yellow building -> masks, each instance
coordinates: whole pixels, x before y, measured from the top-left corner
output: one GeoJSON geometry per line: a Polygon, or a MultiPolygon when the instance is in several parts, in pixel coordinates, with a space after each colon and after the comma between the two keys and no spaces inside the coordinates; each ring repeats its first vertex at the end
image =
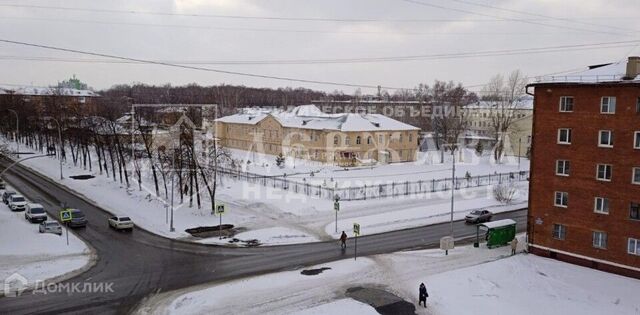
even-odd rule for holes
{"type": "Polygon", "coordinates": [[[302,105],[286,111],[274,109],[246,109],[237,114],[216,119],[216,135],[223,147],[232,148],[274,155],[282,155],[347,166],[367,164],[415,161],[418,149],[418,134],[420,129],[379,114],[355,114],[351,113],[331,114],[324,113],[314,105],[302,105]]]}
{"type": "Polygon", "coordinates": [[[529,151],[531,146],[532,140],[532,126],[533,115],[529,115],[515,120],[512,123],[509,128],[509,140],[513,156],[527,157],[529,151]]]}

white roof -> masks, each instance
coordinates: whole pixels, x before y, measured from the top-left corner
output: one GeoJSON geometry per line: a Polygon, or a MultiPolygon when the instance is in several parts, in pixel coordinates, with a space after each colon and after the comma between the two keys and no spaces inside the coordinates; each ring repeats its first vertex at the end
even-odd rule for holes
{"type": "Polygon", "coordinates": [[[245,109],[240,113],[216,119],[216,121],[228,123],[234,123],[254,125],[268,116],[270,116],[277,120],[283,127],[322,130],[336,130],[345,132],[356,131],[421,130],[418,128],[380,114],[363,114],[347,113],[329,114],[322,112],[319,108],[314,105],[301,105],[286,111],[275,109],[245,109]]]}
{"type": "MultiPolygon", "coordinates": [[[[536,78],[536,83],[552,83],[556,82],[565,83],[584,83],[607,82],[613,82],[622,81],[626,74],[627,60],[617,62],[598,66],[592,66],[586,69],[566,74],[567,75],[560,75],[544,76],[536,78]]],[[[625,80],[625,82],[636,82],[640,81],[640,74],[634,78],[629,80],[625,80]]]]}
{"type": "Polygon", "coordinates": [[[517,222],[511,219],[502,219],[504,220],[500,220],[483,223],[481,225],[486,227],[490,229],[493,228],[508,226],[517,224],[515,223],[517,222]]]}
{"type": "MultiPolygon", "coordinates": [[[[514,105],[514,110],[533,110],[533,97],[527,95],[520,98],[516,101],[517,105],[514,105]]],[[[470,109],[490,109],[496,107],[496,102],[488,101],[480,101],[465,105],[465,108],[470,109]]]]}
{"type": "Polygon", "coordinates": [[[32,96],[57,95],[67,96],[84,97],[96,97],[100,95],[90,90],[81,90],[69,88],[44,87],[26,86],[0,85],[0,95],[5,94],[27,95],[32,96]]]}

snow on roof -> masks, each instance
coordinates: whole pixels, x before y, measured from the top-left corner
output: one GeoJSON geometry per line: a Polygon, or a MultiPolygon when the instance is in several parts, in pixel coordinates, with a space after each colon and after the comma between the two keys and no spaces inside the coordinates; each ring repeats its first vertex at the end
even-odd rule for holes
{"type": "Polygon", "coordinates": [[[59,95],[65,96],[88,97],[98,97],[98,94],[90,90],[81,90],[69,88],[43,87],[27,86],[0,85],[0,95],[5,94],[25,95],[32,96],[59,95]]]}
{"type": "Polygon", "coordinates": [[[585,69],[563,75],[556,75],[537,77],[536,79],[536,83],[553,83],[557,82],[564,83],[585,83],[608,82],[617,82],[623,80],[626,82],[636,82],[640,81],[640,75],[628,80],[624,80],[626,74],[627,64],[627,60],[601,65],[596,65],[588,67],[585,69]]]}
{"type": "Polygon", "coordinates": [[[261,121],[268,116],[270,116],[277,120],[283,127],[308,129],[323,130],[337,130],[345,132],[354,131],[410,130],[420,130],[419,128],[409,125],[380,114],[363,114],[347,113],[329,114],[322,112],[316,105],[301,105],[286,111],[275,109],[263,109],[257,108],[245,109],[240,113],[233,115],[223,117],[215,120],[220,122],[246,124],[254,125],[261,121]]]}
{"type": "MultiPolygon", "coordinates": [[[[533,97],[527,95],[520,98],[516,101],[518,103],[514,107],[514,109],[521,110],[532,110],[534,102],[533,101],[533,97]]],[[[464,106],[469,109],[490,109],[496,107],[497,102],[489,101],[478,101],[464,106]]]]}
{"type": "Polygon", "coordinates": [[[504,220],[500,220],[488,222],[480,224],[482,226],[484,226],[490,229],[492,228],[503,227],[513,225],[517,224],[515,223],[517,222],[511,219],[502,219],[504,220]]]}

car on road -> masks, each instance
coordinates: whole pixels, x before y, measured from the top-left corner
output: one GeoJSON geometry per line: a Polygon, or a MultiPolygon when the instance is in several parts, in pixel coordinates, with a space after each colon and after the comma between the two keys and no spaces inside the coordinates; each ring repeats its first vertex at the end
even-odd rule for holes
{"type": "Polygon", "coordinates": [[[5,190],[2,195],[2,201],[6,204],[8,204],[9,198],[12,195],[17,193],[14,191],[5,190]]]}
{"type": "Polygon", "coordinates": [[[51,233],[61,235],[62,233],[62,228],[60,224],[58,222],[54,221],[45,221],[39,224],[39,232],[42,233],[51,233]]]}
{"type": "Polygon", "coordinates": [[[82,227],[86,227],[88,221],[82,211],[78,209],[65,209],[70,211],[71,213],[71,220],[66,222],[68,226],[73,228],[82,227]]]}
{"type": "Polygon", "coordinates": [[[469,214],[465,216],[465,221],[468,223],[476,223],[489,222],[494,214],[491,211],[487,210],[474,210],[469,213],[469,214]]]}
{"type": "Polygon", "coordinates": [[[8,205],[12,212],[13,211],[24,211],[27,204],[27,201],[24,196],[18,194],[14,194],[9,197],[9,200],[8,205]]]}
{"type": "Polygon", "coordinates": [[[25,219],[31,222],[32,223],[42,222],[47,220],[47,215],[45,211],[43,206],[41,204],[33,203],[29,203],[26,205],[25,214],[25,219]]]}
{"type": "Polygon", "coordinates": [[[127,230],[131,231],[133,229],[134,225],[133,221],[128,217],[124,216],[113,216],[108,219],[108,223],[110,227],[115,229],[118,230],[127,230]]]}

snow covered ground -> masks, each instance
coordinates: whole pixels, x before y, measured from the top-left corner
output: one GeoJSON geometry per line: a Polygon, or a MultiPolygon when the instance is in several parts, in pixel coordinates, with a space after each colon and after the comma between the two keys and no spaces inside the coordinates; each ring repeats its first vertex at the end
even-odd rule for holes
{"type": "MultiPolygon", "coordinates": [[[[286,179],[317,185],[322,185],[332,187],[345,187],[380,184],[395,182],[400,183],[407,181],[413,181],[451,178],[451,163],[452,157],[449,153],[444,155],[444,164],[440,163],[441,157],[439,151],[419,152],[417,161],[413,162],[368,166],[353,167],[346,170],[342,167],[303,159],[295,159],[288,157],[282,167],[276,166],[275,156],[234,149],[227,149],[236,160],[242,161],[240,170],[256,174],[276,176],[287,175],[286,179]],[[314,175],[310,176],[311,171],[314,175]]],[[[478,156],[473,149],[463,149],[461,153],[456,155],[456,177],[464,177],[468,172],[470,176],[474,176],[523,171],[529,171],[529,160],[525,158],[520,158],[520,166],[518,166],[518,158],[513,156],[504,156],[501,163],[495,163],[489,151],[485,152],[482,156],[478,156]]]]}
{"type": "MultiPolygon", "coordinates": [[[[217,202],[225,204],[227,209],[222,219],[222,224],[233,224],[239,231],[234,237],[242,241],[233,243],[241,245],[246,241],[257,239],[262,245],[278,245],[328,240],[335,237],[335,213],[333,209],[333,201],[274,188],[222,177],[216,196],[217,202]]],[[[83,195],[114,214],[130,216],[138,226],[157,234],[168,237],[213,244],[231,244],[229,239],[220,240],[217,236],[203,239],[193,237],[184,230],[200,226],[215,226],[219,224],[219,217],[211,214],[211,205],[206,193],[202,193],[202,209],[197,208],[195,198],[191,207],[187,197],[181,204],[179,196],[175,195],[174,221],[175,231],[170,233],[170,212],[169,201],[164,196],[156,197],[152,182],[147,178],[141,191],[133,178],[130,186],[98,172],[97,159],[92,159],[94,164],[91,171],[69,161],[63,165],[64,180],[59,181],[59,161],[48,156],[24,161],[23,164],[83,195]],[[80,180],[72,179],[72,175],[94,175],[91,179],[80,180]]],[[[354,222],[360,223],[364,235],[447,221],[450,208],[450,190],[427,194],[357,201],[341,201],[338,217],[338,231],[349,230],[354,222]]],[[[461,218],[471,209],[488,208],[498,212],[526,207],[528,186],[526,182],[518,182],[519,193],[511,205],[505,206],[494,199],[491,186],[456,190],[455,218],[461,218]]],[[[476,166],[478,170],[491,169],[488,160],[476,166]]],[[[398,164],[383,166],[383,168],[410,167],[407,165],[398,164]]],[[[442,165],[429,165],[428,167],[448,168],[442,165]]],[[[376,170],[361,170],[376,175],[376,170]]],[[[23,146],[21,151],[29,150],[23,146]]]]}
{"type": "Polygon", "coordinates": [[[347,289],[355,286],[383,289],[415,304],[417,314],[609,314],[638,314],[640,310],[636,294],[640,288],[640,284],[637,280],[523,253],[510,257],[510,247],[492,249],[463,246],[450,251],[446,257],[440,249],[401,252],[354,260],[344,260],[310,267],[305,269],[326,267],[330,268],[315,276],[302,275],[299,270],[253,277],[215,285],[195,287],[161,294],[150,299],[137,311],[141,314],[378,314],[372,307],[347,297],[345,293],[347,289]],[[427,308],[417,307],[417,293],[420,282],[426,283],[430,295],[427,308]]]}
{"type": "MultiPolygon", "coordinates": [[[[84,269],[92,262],[93,256],[87,246],[73,233],[69,233],[69,243],[67,247],[65,233],[61,236],[45,233],[39,233],[38,224],[33,224],[24,219],[24,212],[12,212],[4,203],[0,203],[0,261],[0,279],[6,279],[16,273],[28,279],[28,286],[33,287],[35,282],[59,277],[64,275],[68,276],[75,271],[84,269]]],[[[0,285],[0,296],[4,291],[5,287],[0,285]]]]}

